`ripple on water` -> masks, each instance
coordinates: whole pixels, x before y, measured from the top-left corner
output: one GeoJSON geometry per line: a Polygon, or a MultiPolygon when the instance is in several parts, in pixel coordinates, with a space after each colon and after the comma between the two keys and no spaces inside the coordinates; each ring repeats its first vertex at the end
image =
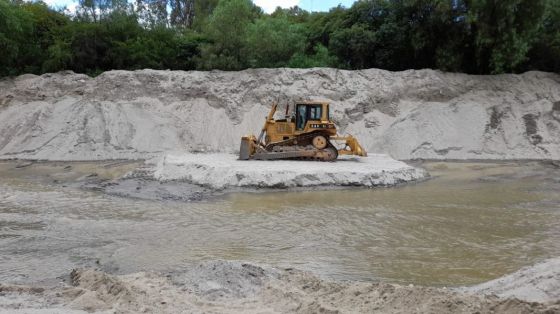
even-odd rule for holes
{"type": "Polygon", "coordinates": [[[427,163],[434,180],[395,188],[233,194],[218,200],[194,203],[178,202],[160,202],[116,197],[54,185],[46,185],[35,178],[23,179],[18,175],[0,183],[0,281],[42,280],[67,274],[69,269],[82,266],[93,266],[123,273],[144,270],[172,270],[202,260],[231,259],[306,269],[336,279],[385,280],[407,283],[454,285],[482,282],[516,270],[521,267],[560,253],[560,198],[558,185],[547,179],[559,173],[534,163],[510,164],[427,163]]]}

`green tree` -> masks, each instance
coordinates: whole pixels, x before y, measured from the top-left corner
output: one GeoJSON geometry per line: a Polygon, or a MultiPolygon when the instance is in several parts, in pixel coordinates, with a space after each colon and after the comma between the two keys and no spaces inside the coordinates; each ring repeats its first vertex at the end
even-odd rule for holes
{"type": "Polygon", "coordinates": [[[534,69],[560,72],[560,0],[358,0],[349,8],[338,6],[327,12],[308,12],[298,7],[287,9],[278,8],[269,16],[249,0],[136,0],[134,8],[127,0],[80,0],[75,16],[49,7],[45,3],[20,0],[0,0],[0,76],[50,72],[68,69],[93,75],[110,69],[213,69],[236,70],[252,67],[335,67],[357,69],[374,67],[391,70],[427,68],[485,74],[490,73],[517,72],[534,69]]]}
{"type": "Polygon", "coordinates": [[[12,75],[22,73],[42,73],[43,62],[55,52],[49,51],[49,47],[56,42],[62,27],[68,23],[69,19],[61,13],[49,8],[44,2],[9,2],[5,0],[0,0],[0,75],[12,75]]]}
{"type": "Polygon", "coordinates": [[[560,74],[560,1],[554,0],[548,0],[545,12],[545,16],[539,30],[535,43],[529,52],[527,61],[523,69],[535,70],[552,71],[560,74]]]}
{"type": "Polygon", "coordinates": [[[54,72],[58,71],[62,69],[69,69],[71,66],[73,57],[70,43],[64,40],[56,39],[55,42],[50,45],[47,50],[48,56],[42,64],[42,72],[54,72]]]}
{"type": "Polygon", "coordinates": [[[533,43],[543,19],[546,0],[514,0],[508,1],[486,0],[469,0],[465,3],[469,9],[468,18],[474,42],[474,51],[478,73],[500,73],[514,71],[518,65],[525,61],[527,54],[533,43]]]}
{"type": "Polygon", "coordinates": [[[305,30],[301,24],[294,24],[289,21],[285,15],[278,17],[266,17],[256,20],[255,23],[249,25],[247,33],[247,55],[250,67],[277,67],[286,66],[293,55],[304,50],[306,41],[305,30]]]}
{"type": "Polygon", "coordinates": [[[202,47],[200,63],[200,68],[205,69],[239,70],[248,67],[248,61],[246,57],[247,35],[248,26],[258,13],[255,9],[253,3],[249,0],[221,0],[209,19],[205,31],[211,43],[202,47]]]}
{"type": "Polygon", "coordinates": [[[312,14],[307,11],[303,9],[296,5],[296,6],[286,9],[280,8],[282,7],[277,7],[275,11],[269,16],[276,18],[282,17],[287,18],[290,22],[295,23],[306,23],[311,15],[312,14]]]}
{"type": "Polygon", "coordinates": [[[342,7],[339,6],[330,10],[328,13],[321,12],[315,13],[309,17],[308,21],[305,23],[308,33],[308,40],[307,49],[312,50],[319,44],[320,44],[328,48],[331,35],[337,30],[344,28],[350,27],[348,20],[347,22],[348,15],[348,11],[342,7]]]}
{"type": "Polygon", "coordinates": [[[212,14],[214,10],[217,6],[220,0],[196,0],[194,6],[195,4],[195,13],[193,25],[193,29],[201,32],[206,25],[208,19],[212,14]]]}
{"type": "Polygon", "coordinates": [[[314,48],[312,54],[298,53],[294,54],[288,64],[288,67],[295,68],[302,68],[325,67],[334,67],[337,63],[337,58],[331,55],[326,47],[318,43],[314,48]]]}
{"type": "Polygon", "coordinates": [[[373,67],[375,64],[375,55],[377,43],[375,33],[362,24],[355,24],[349,28],[345,28],[335,31],[330,38],[329,48],[341,61],[341,66],[345,68],[352,68],[350,69],[373,67]]]}
{"type": "Polygon", "coordinates": [[[414,51],[410,35],[410,30],[412,22],[410,15],[411,8],[413,1],[401,1],[372,0],[368,1],[359,1],[337,19],[336,27],[325,28],[331,33],[327,36],[329,49],[339,58],[341,67],[355,69],[367,67],[378,67],[393,70],[401,70],[414,65],[414,51]]]}
{"type": "Polygon", "coordinates": [[[19,73],[20,69],[17,68],[17,64],[18,56],[23,48],[23,44],[22,39],[30,34],[33,26],[31,16],[17,7],[7,0],[0,0],[0,75],[2,76],[13,75],[19,73]]]}

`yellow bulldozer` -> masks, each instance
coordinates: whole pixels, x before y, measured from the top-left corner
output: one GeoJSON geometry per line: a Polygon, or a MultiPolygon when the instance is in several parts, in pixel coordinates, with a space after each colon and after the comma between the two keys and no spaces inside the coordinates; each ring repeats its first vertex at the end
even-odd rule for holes
{"type": "Polygon", "coordinates": [[[274,116],[278,105],[274,103],[258,138],[252,135],[242,137],[239,156],[239,160],[252,160],[300,159],[326,161],[335,161],[339,155],[348,155],[367,156],[366,152],[353,136],[339,136],[335,125],[329,116],[329,103],[322,101],[306,101],[304,102],[297,102],[290,113],[290,106],[286,106],[286,113],[284,119],[275,120],[274,116]],[[343,148],[338,149],[333,143],[343,148]]]}

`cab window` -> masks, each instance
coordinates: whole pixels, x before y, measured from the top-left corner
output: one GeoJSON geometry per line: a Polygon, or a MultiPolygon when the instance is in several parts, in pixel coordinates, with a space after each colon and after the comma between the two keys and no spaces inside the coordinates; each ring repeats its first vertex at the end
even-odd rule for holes
{"type": "Polygon", "coordinates": [[[302,130],[300,129],[304,129],[307,119],[307,106],[303,105],[297,105],[297,115],[296,119],[297,125],[297,129],[302,130]]]}
{"type": "Polygon", "coordinates": [[[300,130],[304,129],[307,121],[312,120],[321,120],[322,114],[322,105],[318,105],[310,104],[312,105],[304,104],[298,104],[296,111],[296,129],[300,130]]]}
{"type": "Polygon", "coordinates": [[[310,105],[309,117],[309,120],[321,120],[322,112],[322,106],[320,105],[310,105]]]}

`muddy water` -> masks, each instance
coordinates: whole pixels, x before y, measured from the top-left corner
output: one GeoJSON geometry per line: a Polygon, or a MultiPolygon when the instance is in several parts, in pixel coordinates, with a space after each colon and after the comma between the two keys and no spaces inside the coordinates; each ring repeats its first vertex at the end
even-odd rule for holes
{"type": "Polygon", "coordinates": [[[433,178],[426,182],[387,189],[369,189],[231,194],[221,198],[199,202],[152,201],[118,197],[76,188],[71,184],[95,174],[100,177],[114,180],[138,164],[84,163],[54,163],[17,166],[17,162],[0,162],[0,282],[54,282],[76,267],[95,267],[115,273],[126,273],[144,270],[169,271],[179,270],[201,260],[222,259],[246,260],[259,263],[310,270],[327,277],[341,279],[374,280],[432,285],[457,285],[477,283],[492,279],[560,253],[560,169],[540,163],[425,163],[433,178]]]}

